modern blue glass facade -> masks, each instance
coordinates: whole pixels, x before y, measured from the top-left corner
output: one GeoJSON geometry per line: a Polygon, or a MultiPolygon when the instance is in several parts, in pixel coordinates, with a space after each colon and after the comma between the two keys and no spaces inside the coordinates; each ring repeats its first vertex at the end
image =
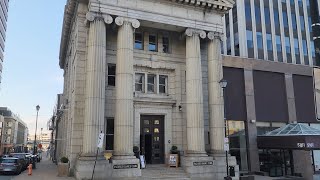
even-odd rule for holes
{"type": "MultiPolygon", "coordinates": [[[[224,52],[225,55],[229,55],[252,58],[280,62],[305,65],[319,65],[318,61],[316,61],[316,54],[314,42],[315,25],[314,20],[315,12],[311,8],[315,7],[318,13],[318,7],[317,3],[310,0],[257,0],[236,0],[236,6],[227,13],[224,18],[226,23],[225,28],[225,42],[226,46],[223,46],[224,52]],[[313,6],[314,2],[317,4],[313,6]],[[242,15],[244,11],[245,16],[242,15]]],[[[319,18],[319,12],[317,16],[319,18]]]]}
{"type": "Polygon", "coordinates": [[[0,83],[1,85],[2,73],[3,68],[4,54],[5,43],[6,35],[7,24],[8,14],[8,8],[9,0],[0,0],[0,35],[0,83]]]}

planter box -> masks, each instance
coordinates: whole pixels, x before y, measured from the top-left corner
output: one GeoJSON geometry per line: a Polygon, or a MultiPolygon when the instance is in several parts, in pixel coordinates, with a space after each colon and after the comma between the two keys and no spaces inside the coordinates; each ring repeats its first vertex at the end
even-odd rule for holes
{"type": "Polygon", "coordinates": [[[69,173],[69,163],[58,163],[58,176],[63,177],[67,177],[69,173]]]}

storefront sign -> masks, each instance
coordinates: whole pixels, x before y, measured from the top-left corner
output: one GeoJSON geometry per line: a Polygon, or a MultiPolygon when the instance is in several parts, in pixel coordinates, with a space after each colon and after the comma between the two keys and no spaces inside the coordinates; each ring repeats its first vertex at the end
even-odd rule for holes
{"type": "Polygon", "coordinates": [[[309,148],[313,148],[314,147],[314,143],[297,143],[297,147],[300,148],[305,148],[305,147],[309,148]]]}
{"type": "Polygon", "coordinates": [[[125,169],[138,168],[138,164],[120,164],[119,165],[115,165],[114,164],[113,169],[125,169]]]}
{"type": "Polygon", "coordinates": [[[193,162],[193,165],[196,166],[202,166],[209,165],[213,165],[213,161],[207,161],[203,162],[193,162]]]}

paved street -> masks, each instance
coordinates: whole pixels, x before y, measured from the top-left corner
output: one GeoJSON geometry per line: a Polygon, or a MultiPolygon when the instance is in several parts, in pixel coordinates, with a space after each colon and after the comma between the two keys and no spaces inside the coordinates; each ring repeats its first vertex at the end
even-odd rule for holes
{"type": "Polygon", "coordinates": [[[33,172],[32,176],[28,176],[27,172],[29,172],[27,170],[21,173],[20,175],[16,176],[0,176],[0,180],[75,180],[75,178],[69,177],[57,177],[57,166],[48,159],[44,157],[43,158],[41,162],[37,164],[37,169],[34,169],[33,172]]]}

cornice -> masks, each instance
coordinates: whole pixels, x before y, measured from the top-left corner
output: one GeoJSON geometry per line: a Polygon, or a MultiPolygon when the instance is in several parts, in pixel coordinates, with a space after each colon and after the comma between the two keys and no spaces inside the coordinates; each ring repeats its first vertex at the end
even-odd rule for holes
{"type": "Polygon", "coordinates": [[[75,12],[76,8],[79,3],[84,3],[88,4],[89,0],[67,0],[64,11],[64,15],[62,29],[60,45],[59,61],[59,65],[62,70],[64,67],[67,48],[67,44],[69,40],[71,28],[72,26],[72,22],[75,12]]]}
{"type": "Polygon", "coordinates": [[[225,12],[232,8],[234,8],[233,7],[235,3],[233,0],[169,0],[167,1],[177,2],[177,3],[189,5],[194,6],[201,7],[209,9],[216,9],[214,10],[225,12]]]}
{"type": "Polygon", "coordinates": [[[71,24],[74,13],[75,13],[76,5],[79,2],[76,0],[67,0],[67,2],[65,6],[63,22],[61,37],[60,48],[59,61],[59,65],[62,70],[64,68],[65,60],[66,53],[67,43],[69,39],[69,36],[71,28],[71,24]]]}

